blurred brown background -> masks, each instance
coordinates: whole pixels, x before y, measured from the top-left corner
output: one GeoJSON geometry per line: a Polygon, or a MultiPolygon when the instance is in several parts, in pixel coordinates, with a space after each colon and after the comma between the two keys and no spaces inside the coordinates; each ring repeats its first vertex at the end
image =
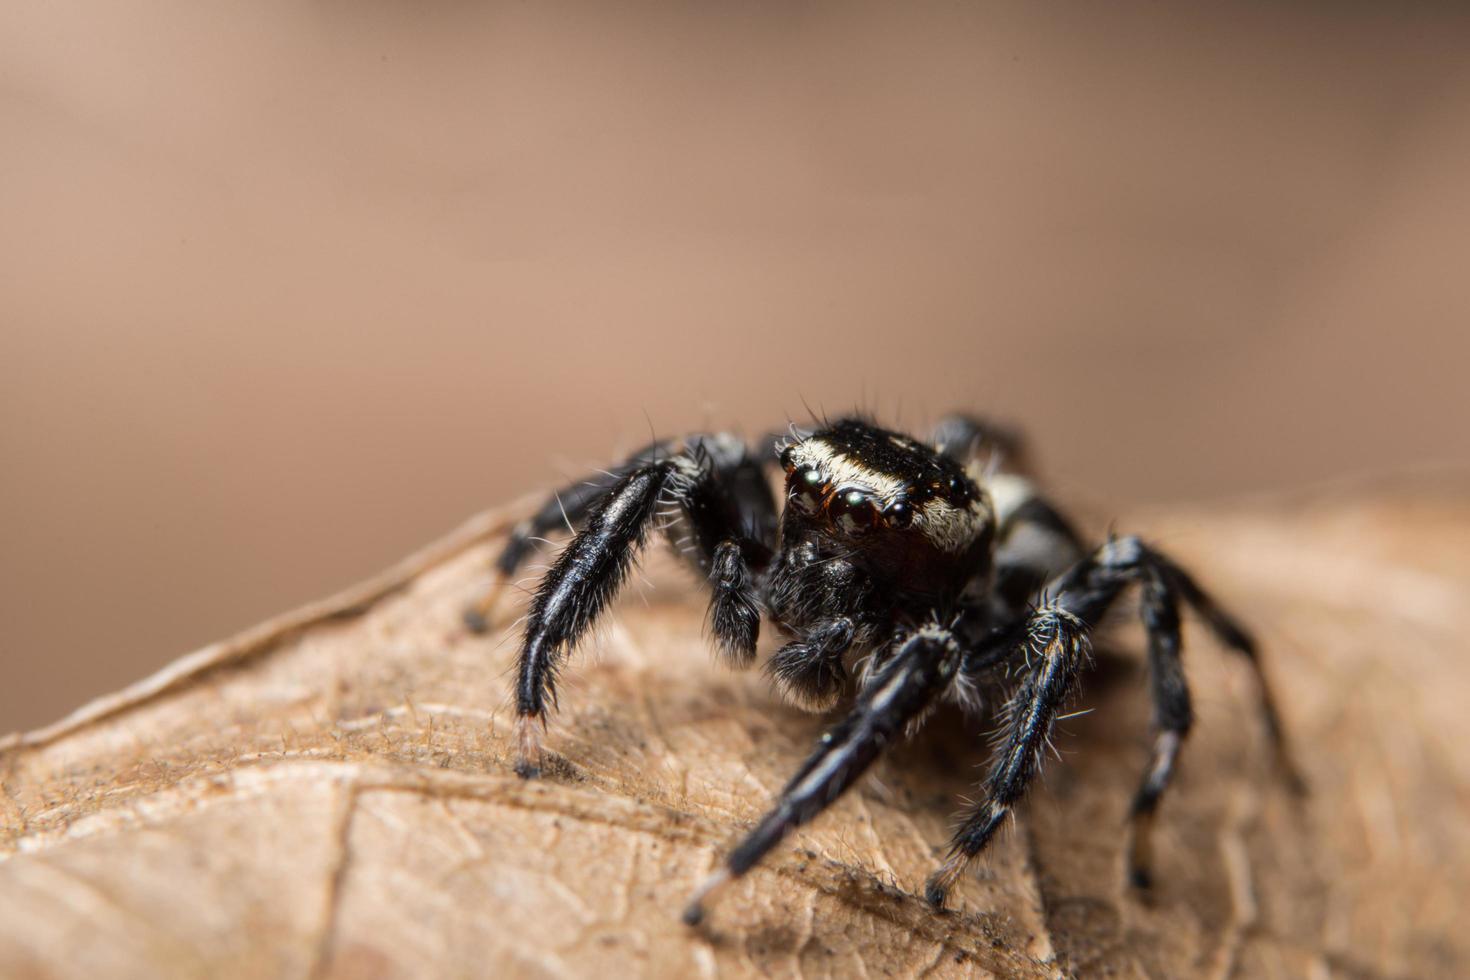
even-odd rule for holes
{"type": "Polygon", "coordinates": [[[1185,11],[1166,4],[554,6],[507,4],[131,0],[63,6],[18,0],[0,9],[0,731],[38,724],[191,648],[369,573],[483,506],[544,487],[659,432],[717,424],[753,433],[814,408],[865,406],[910,425],[963,405],[1023,422],[1065,497],[1115,503],[1243,494],[1334,477],[1470,460],[1464,364],[1470,349],[1470,18],[1452,5],[1222,4],[1185,11]]]}

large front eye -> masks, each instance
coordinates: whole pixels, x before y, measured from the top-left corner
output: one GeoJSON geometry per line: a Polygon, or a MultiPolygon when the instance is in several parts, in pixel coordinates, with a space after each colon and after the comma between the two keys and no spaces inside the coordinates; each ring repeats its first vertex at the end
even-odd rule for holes
{"type": "Polygon", "coordinates": [[[846,533],[856,533],[870,529],[879,521],[878,513],[870,497],[856,489],[838,492],[828,507],[828,515],[833,525],[846,533]]]}
{"type": "Polygon", "coordinates": [[[822,474],[814,467],[807,465],[796,469],[789,477],[790,496],[793,502],[800,510],[810,514],[816,513],[822,505],[824,481],[822,474]]]}

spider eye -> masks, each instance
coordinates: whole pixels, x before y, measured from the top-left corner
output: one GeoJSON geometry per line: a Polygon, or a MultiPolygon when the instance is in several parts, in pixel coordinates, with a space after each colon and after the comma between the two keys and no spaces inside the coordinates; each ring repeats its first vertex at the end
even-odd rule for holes
{"type": "Polygon", "coordinates": [[[947,483],[947,490],[950,503],[957,507],[964,507],[969,503],[971,496],[966,480],[958,476],[951,476],[947,483]]]}
{"type": "Polygon", "coordinates": [[[900,529],[908,527],[911,523],[913,518],[913,511],[911,505],[902,499],[898,499],[892,503],[882,511],[882,516],[887,525],[892,528],[900,529]]]}
{"type": "Polygon", "coordinates": [[[814,467],[807,465],[791,472],[788,482],[791,499],[798,508],[807,513],[816,513],[821,507],[824,495],[823,491],[825,482],[823,475],[814,467]]]}
{"type": "Polygon", "coordinates": [[[856,533],[870,529],[876,525],[879,519],[877,510],[868,496],[860,491],[850,490],[838,493],[828,507],[828,515],[834,526],[847,533],[856,533]]]}
{"type": "Polygon", "coordinates": [[[788,446],[779,453],[779,462],[788,474],[794,471],[795,467],[793,456],[792,447],[788,446]]]}

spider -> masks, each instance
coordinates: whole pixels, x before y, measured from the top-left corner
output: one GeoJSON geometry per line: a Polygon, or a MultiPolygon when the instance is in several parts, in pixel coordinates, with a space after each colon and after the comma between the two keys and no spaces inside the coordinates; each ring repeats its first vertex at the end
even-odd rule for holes
{"type": "Polygon", "coordinates": [[[849,711],[825,733],[766,814],[696,891],[683,917],[693,926],[717,891],[750,870],[793,830],[811,821],[862,776],[888,745],[914,729],[942,699],[976,708],[978,686],[1009,671],[1021,677],[1002,717],[999,746],[977,802],[966,808],[941,866],[926,880],[925,899],[937,911],[968,864],[985,848],[1034,778],[1055,721],[1091,660],[1089,634],[1128,586],[1139,585],[1156,737],[1132,803],[1127,863],[1131,884],[1145,889],[1152,881],[1150,827],[1194,714],[1181,660],[1180,606],[1190,606],[1225,645],[1243,656],[1253,669],[1263,722],[1286,772],[1289,768],[1279,716],[1251,636],[1173,561],[1133,535],[1089,547],[1063,516],[1036,491],[1023,466],[1017,436],[967,415],[943,420],[926,443],[854,416],[762,441],[756,450],[731,434],[701,434],[649,444],[606,474],[564,488],[514,531],[497,561],[498,582],[464,617],[479,632],[502,589],[546,534],[565,522],[579,529],[541,581],[530,607],[516,669],[517,773],[528,779],[541,773],[540,737],[566,656],[615,596],[651,529],[665,515],[665,528],[709,583],[708,625],[719,654],[734,667],[753,664],[763,613],[787,639],[766,665],[784,695],[815,711],[833,707],[857,673],[857,693],[849,711]],[[785,505],[779,509],[767,468],[777,463],[784,476],[785,505]]]}

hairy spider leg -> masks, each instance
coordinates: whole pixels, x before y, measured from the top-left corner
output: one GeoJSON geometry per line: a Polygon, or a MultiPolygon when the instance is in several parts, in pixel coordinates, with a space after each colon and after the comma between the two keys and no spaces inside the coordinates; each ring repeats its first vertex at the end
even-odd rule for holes
{"type": "Polygon", "coordinates": [[[1004,425],[968,414],[952,414],[942,419],[935,427],[930,436],[930,444],[940,453],[966,466],[979,459],[992,458],[1012,472],[1030,472],[1026,462],[1025,441],[1018,432],[1004,425]]]}
{"type": "Polygon", "coordinates": [[[811,821],[857,781],[889,744],[902,736],[909,721],[921,715],[954,676],[963,655],[957,639],[943,626],[934,623],[909,635],[860,694],[850,714],[820,738],[818,746],[781,793],[775,805],[696,891],[684,914],[684,921],[692,926],[702,920],[707,903],[730,882],[744,875],[794,829],[811,821]]]}
{"type": "MultiPolygon", "coordinates": [[[[592,505],[602,498],[618,480],[637,468],[671,456],[679,450],[675,440],[658,440],[638,449],[608,471],[589,474],[554,491],[534,514],[516,525],[493,565],[493,580],[481,597],[463,612],[464,623],[471,632],[485,634],[493,625],[490,615],[524,562],[544,545],[546,537],[565,528],[574,532],[581,527],[592,505]]],[[[774,547],[778,514],[760,464],[774,462],[774,454],[770,450],[778,436],[767,436],[757,443],[756,456],[744,459],[728,472],[730,496],[740,508],[751,537],[774,547]]],[[[691,443],[707,437],[693,436],[691,443]]]]}
{"type": "Polygon", "coordinates": [[[970,809],[952,840],[948,859],[926,882],[925,897],[931,906],[942,909],[946,896],[968,863],[983,849],[1025,791],[1037,771],[1057,715],[1076,686],[1077,679],[1091,656],[1086,623],[1056,604],[1041,607],[1028,617],[1020,643],[1026,654],[1027,668],[1021,687],[1007,706],[1007,732],[1002,750],[991,767],[985,799],[970,809]]]}
{"type": "Polygon", "coordinates": [[[540,774],[539,738],[532,725],[537,720],[544,724],[546,700],[556,701],[555,676],[566,651],[574,646],[621,586],[651,524],[674,463],[667,460],[638,468],[620,478],[590,510],[583,527],[558,557],[539,586],[530,609],[518,663],[516,706],[518,718],[518,748],[517,773],[526,778],[540,774]]]}
{"type": "Polygon", "coordinates": [[[517,524],[494,563],[492,583],[480,598],[463,612],[464,625],[473,633],[486,633],[492,626],[490,615],[521,566],[542,544],[546,536],[569,526],[573,530],[581,526],[593,504],[603,497],[618,480],[640,466],[645,466],[670,453],[668,441],[656,441],[639,449],[609,471],[591,474],[558,489],[548,497],[534,514],[517,524]]]}
{"type": "Polygon", "coordinates": [[[759,623],[759,584],[752,570],[768,563],[772,544],[749,536],[748,531],[761,525],[759,515],[751,516],[751,507],[775,507],[767,487],[764,503],[748,489],[743,497],[726,490],[730,477],[757,465],[727,436],[716,444],[703,437],[692,437],[680,453],[633,469],[620,478],[588,510],[583,527],[559,555],[537,589],[528,616],[519,658],[516,703],[518,719],[518,773],[527,778],[539,774],[540,744],[535,722],[545,724],[547,700],[556,706],[556,674],[564,659],[620,589],[664,502],[671,502],[687,525],[695,563],[709,575],[712,589],[710,617],[719,647],[739,664],[753,658],[759,623]]]}
{"type": "MultiPolygon", "coordinates": [[[[1044,591],[1052,600],[1032,618],[1054,611],[1067,615],[1085,631],[1095,627],[1125,588],[1134,582],[1142,585],[1141,617],[1148,637],[1151,690],[1157,734],[1149,763],[1131,805],[1130,882],[1142,886],[1151,882],[1151,834],[1154,814],[1172,776],[1177,756],[1194,717],[1180,654],[1179,598],[1193,605],[1226,645],[1254,648],[1244,630],[1215,604],[1178,566],[1132,536],[1111,540],[1063,574],[1044,591]]],[[[1055,666],[1067,683],[1057,686],[1037,683],[1034,665],[1012,703],[1005,746],[987,781],[987,797],[970,810],[952,841],[949,860],[929,879],[925,896],[934,907],[942,907],[947,892],[970,861],[983,850],[1035,773],[1056,715],[1083,664],[1064,647],[1043,658],[1042,671],[1055,666]]],[[[1280,728],[1267,728],[1279,740],[1280,728]]]]}
{"type": "Polygon", "coordinates": [[[672,495],[687,525],[686,555],[707,578],[712,591],[706,619],[718,652],[730,666],[747,667],[754,660],[762,610],[762,575],[774,556],[778,522],[776,501],[763,469],[766,459],[750,453],[744,444],[730,435],[690,437],[685,450],[696,466],[676,468],[672,495]]]}

